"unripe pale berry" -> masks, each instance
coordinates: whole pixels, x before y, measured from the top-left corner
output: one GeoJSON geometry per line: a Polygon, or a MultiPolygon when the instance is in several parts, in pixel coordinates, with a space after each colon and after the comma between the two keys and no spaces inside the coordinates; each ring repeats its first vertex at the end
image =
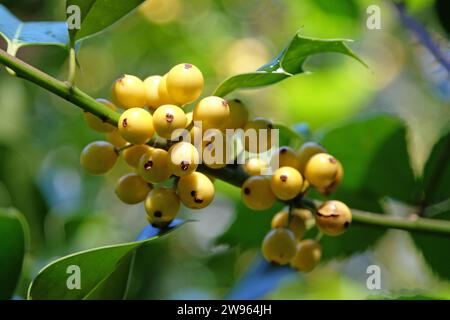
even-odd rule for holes
{"type": "Polygon", "coordinates": [[[160,228],[166,227],[176,216],[180,208],[180,200],[174,189],[170,188],[160,188],[156,189],[153,189],[148,195],[145,201],[145,209],[147,213],[147,217],[148,221],[152,226],[160,228]]]}
{"type": "Polygon", "coordinates": [[[244,128],[244,127],[248,121],[249,114],[248,111],[242,101],[238,99],[234,99],[228,101],[230,112],[228,119],[222,127],[225,128],[229,129],[233,129],[244,128]]]}
{"type": "Polygon", "coordinates": [[[124,146],[128,143],[121,135],[118,129],[116,128],[115,130],[106,134],[106,140],[112,144],[117,148],[125,147],[124,146]]]}
{"type": "Polygon", "coordinates": [[[183,110],[179,107],[175,105],[163,105],[157,108],[153,114],[153,125],[156,132],[159,136],[168,139],[172,139],[172,134],[175,130],[180,129],[184,129],[187,121],[186,116],[183,110]]]}
{"type": "Polygon", "coordinates": [[[187,175],[192,172],[196,170],[199,162],[199,155],[197,149],[191,144],[187,142],[179,142],[170,147],[169,152],[169,166],[172,173],[177,176],[180,177],[187,175]]]}
{"type": "Polygon", "coordinates": [[[307,162],[311,159],[311,157],[319,153],[326,153],[326,149],[324,147],[317,143],[313,142],[305,142],[301,147],[298,153],[299,167],[299,169],[300,173],[304,175],[307,162]]]}
{"type": "Polygon", "coordinates": [[[200,97],[204,85],[204,81],[203,76],[200,70],[194,65],[185,63],[177,65],[171,69],[167,75],[166,86],[167,84],[167,90],[169,94],[178,104],[182,105],[190,103],[194,101],[200,97]]]}
{"type": "Polygon", "coordinates": [[[177,189],[178,193],[183,204],[187,207],[193,209],[199,209],[204,208],[210,204],[214,198],[215,190],[214,185],[210,179],[205,175],[199,172],[193,172],[189,174],[180,178],[178,182],[177,189]]]}
{"type": "Polygon", "coordinates": [[[96,141],[87,145],[83,150],[80,157],[80,161],[81,165],[85,170],[91,174],[95,175],[99,175],[107,173],[113,167],[116,162],[118,157],[118,153],[114,146],[110,143],[105,141],[96,141]]]}
{"type": "Polygon", "coordinates": [[[321,205],[317,210],[315,218],[317,226],[321,232],[327,235],[334,236],[340,235],[346,231],[350,225],[352,220],[352,215],[350,209],[342,202],[335,200],[331,200],[333,201],[328,201],[321,205]]]}
{"type": "Polygon", "coordinates": [[[177,102],[172,98],[168,92],[167,87],[167,74],[161,78],[161,80],[158,86],[158,94],[160,101],[160,105],[167,104],[177,104],[177,102]]]}
{"type": "Polygon", "coordinates": [[[154,135],[153,120],[152,115],[147,111],[141,108],[132,108],[125,111],[121,116],[118,123],[118,127],[122,137],[130,143],[135,144],[145,144],[154,135]]]}
{"type": "Polygon", "coordinates": [[[299,242],[296,249],[295,254],[292,259],[290,263],[291,267],[301,272],[309,272],[313,270],[317,266],[320,261],[322,255],[322,251],[320,243],[314,240],[307,239],[309,240],[304,240],[299,242]]]}
{"type": "Polygon", "coordinates": [[[151,150],[152,148],[151,146],[145,145],[133,145],[123,150],[123,156],[128,165],[135,168],[138,166],[140,158],[147,152],[151,150]]]}
{"type": "Polygon", "coordinates": [[[265,210],[270,208],[274,205],[276,201],[276,197],[272,190],[270,186],[270,181],[264,177],[260,176],[252,176],[246,180],[242,186],[241,193],[242,198],[245,204],[250,208],[256,210],[265,210]]]}
{"type": "Polygon", "coordinates": [[[282,146],[272,155],[272,159],[271,162],[272,168],[277,169],[273,167],[276,163],[277,158],[278,160],[278,168],[283,167],[291,167],[296,169],[299,170],[300,164],[296,151],[290,147],[286,146],[282,146]]]}
{"type": "Polygon", "coordinates": [[[271,137],[273,126],[270,120],[264,118],[258,117],[248,122],[244,127],[244,147],[246,151],[253,153],[257,153],[264,152],[270,149],[272,145],[271,137]]]}
{"type": "Polygon", "coordinates": [[[304,235],[306,228],[305,221],[302,216],[296,214],[296,211],[292,210],[292,216],[290,217],[288,211],[280,211],[272,218],[271,225],[272,229],[279,228],[287,228],[293,232],[296,238],[296,239],[300,239],[304,235]]]}
{"type": "Polygon", "coordinates": [[[295,253],[296,247],[296,241],[295,236],[293,232],[285,228],[278,228],[276,229],[272,229],[265,237],[262,244],[262,252],[265,259],[269,262],[280,265],[285,265],[291,260],[295,253]]]}
{"type": "Polygon", "coordinates": [[[247,174],[251,176],[255,176],[263,174],[264,171],[268,169],[269,165],[265,160],[259,157],[252,157],[254,158],[249,158],[246,162],[244,166],[244,170],[247,174]]]}
{"type": "Polygon", "coordinates": [[[158,75],[153,75],[155,76],[150,76],[144,80],[145,93],[146,101],[146,106],[154,110],[160,106],[161,104],[161,100],[159,96],[158,90],[159,84],[162,78],[162,77],[158,75]]]}
{"type": "MultiPolygon", "coordinates": [[[[85,112],[84,114],[84,118],[88,126],[92,129],[96,131],[104,133],[113,132],[116,128],[115,126],[103,120],[89,112],[85,112]]],[[[116,109],[115,105],[111,102],[105,99],[96,99],[96,100],[112,110],[116,110],[116,109]]]]}
{"type": "Polygon", "coordinates": [[[123,202],[127,204],[136,204],[144,201],[148,194],[152,189],[150,184],[145,181],[138,175],[134,173],[130,173],[121,177],[118,181],[115,188],[115,192],[119,199],[123,202]]]}
{"type": "Polygon", "coordinates": [[[138,174],[145,180],[152,183],[160,183],[166,180],[170,177],[172,173],[169,166],[169,155],[167,151],[159,148],[153,148],[142,156],[139,161],[137,169],[138,174]]]}
{"type": "Polygon", "coordinates": [[[112,94],[115,101],[119,105],[126,109],[131,108],[138,107],[140,108],[145,106],[146,104],[145,86],[142,80],[135,76],[129,75],[124,75],[113,84],[113,90],[112,94]]]}
{"type": "Polygon", "coordinates": [[[279,199],[284,200],[290,200],[296,197],[300,192],[302,188],[303,183],[303,179],[300,173],[295,169],[291,167],[281,167],[275,171],[271,179],[271,188],[273,192],[279,199]]]}
{"type": "Polygon", "coordinates": [[[305,177],[309,182],[313,186],[319,189],[327,188],[334,182],[338,173],[339,167],[338,161],[332,156],[328,154],[324,153],[320,153],[313,156],[307,163],[305,170],[305,177]]]}
{"type": "Polygon", "coordinates": [[[193,111],[193,117],[195,121],[200,121],[204,122],[203,125],[204,129],[207,123],[218,127],[223,124],[227,121],[230,113],[228,102],[222,98],[214,96],[208,96],[210,97],[203,98],[195,107],[193,111]]]}

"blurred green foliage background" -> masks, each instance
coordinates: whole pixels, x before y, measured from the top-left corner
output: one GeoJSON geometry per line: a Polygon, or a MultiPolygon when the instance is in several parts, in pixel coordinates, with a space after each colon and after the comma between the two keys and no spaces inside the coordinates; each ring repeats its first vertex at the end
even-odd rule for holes
{"type": "MultiPolygon", "coordinates": [[[[352,59],[337,55],[320,55],[308,61],[307,69],[313,72],[295,77],[269,88],[238,92],[232,95],[245,101],[254,115],[269,117],[277,122],[289,125],[307,121],[313,130],[337,125],[355,116],[369,112],[382,111],[398,115],[408,124],[409,149],[413,168],[419,173],[435,142],[450,119],[449,97],[437,96],[423,70],[433,66],[433,61],[423,64],[425,52],[401,24],[390,1],[348,0],[336,1],[322,0],[151,0],[105,32],[84,42],[78,55],[80,66],[75,82],[91,96],[109,98],[111,83],[123,73],[134,74],[142,78],[167,72],[173,65],[184,62],[194,63],[203,71],[206,81],[205,93],[209,93],[225,78],[234,74],[254,70],[268,61],[289,41],[298,28],[305,36],[354,39],[351,46],[370,68],[366,69],[352,59]],[[382,30],[368,30],[366,9],[372,3],[381,7],[382,30]]],[[[43,266],[59,256],[102,245],[131,241],[146,224],[143,205],[125,206],[114,196],[114,183],[128,168],[122,161],[105,179],[84,174],[79,165],[79,153],[86,144],[104,137],[86,128],[80,110],[32,85],[0,72],[0,207],[16,207],[25,214],[31,229],[31,248],[24,265],[24,275],[16,297],[25,298],[28,283],[43,266]]],[[[138,254],[129,298],[221,298],[231,290],[260,254],[258,246],[226,245],[217,240],[235,219],[235,208],[239,200],[239,190],[217,181],[218,193],[213,205],[199,212],[184,210],[181,215],[197,220],[154,242],[138,254]]],[[[405,232],[390,231],[370,249],[339,261],[333,260],[307,275],[292,274],[264,297],[273,298],[306,299],[314,298],[361,299],[371,296],[388,296],[421,290],[450,298],[450,284],[432,273],[405,232]],[[373,292],[366,288],[366,267],[370,264],[380,265],[383,271],[382,290],[373,292]]],[[[65,16],[64,0],[1,0],[21,20],[63,20],[65,16]]],[[[23,48],[18,57],[60,78],[65,78],[68,57],[60,47],[23,48]]],[[[440,36],[443,42],[447,36],[436,15],[433,0],[408,1],[408,10],[440,36]]],[[[239,231],[243,237],[252,237],[251,226],[239,231]]],[[[405,209],[392,203],[396,210],[405,209]]]]}

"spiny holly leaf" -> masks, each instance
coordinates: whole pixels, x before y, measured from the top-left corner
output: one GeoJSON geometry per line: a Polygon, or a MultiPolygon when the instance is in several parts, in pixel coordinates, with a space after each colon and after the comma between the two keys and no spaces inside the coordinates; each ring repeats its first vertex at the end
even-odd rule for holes
{"type": "Polygon", "coordinates": [[[0,208],[0,233],[2,240],[0,243],[0,300],[10,299],[12,297],[21,273],[24,256],[28,238],[28,227],[24,217],[15,209],[10,208],[8,209],[0,208]]]}
{"type": "Polygon", "coordinates": [[[147,233],[148,229],[144,229],[142,234],[152,236],[149,238],[142,236],[145,240],[97,248],[72,254],[57,260],[51,263],[42,269],[30,285],[28,295],[28,299],[38,300],[57,299],[71,300],[78,299],[121,299],[125,298],[134,258],[136,251],[141,247],[182,225],[183,221],[179,220],[171,228],[162,230],[154,228],[151,229],[151,235],[147,233]],[[80,289],[69,289],[71,283],[75,285],[79,275],[80,289]]]}
{"type": "Polygon", "coordinates": [[[346,43],[350,40],[334,39],[318,39],[301,36],[299,31],[286,48],[283,49],[277,57],[254,72],[246,73],[230,77],[220,84],[215,90],[214,95],[223,97],[237,89],[243,89],[256,88],[276,83],[295,75],[305,72],[303,66],[307,58],[315,54],[332,52],[339,53],[349,56],[359,61],[365,65],[363,61],[353,53],[346,43]]]}
{"type": "Polygon", "coordinates": [[[18,49],[24,46],[39,45],[51,45],[63,47],[67,45],[69,39],[66,24],[65,22],[23,22],[10,13],[6,7],[0,4],[0,34],[6,41],[8,45],[8,52],[12,54],[16,53],[18,49]]]}
{"type": "MultiPolygon", "coordinates": [[[[77,41],[93,35],[103,30],[118,21],[133,10],[142,3],[145,1],[143,0],[129,0],[125,1],[121,0],[66,0],[66,8],[75,8],[72,6],[76,6],[79,8],[80,18],[80,24],[79,28],[73,28],[69,30],[70,40],[72,45],[77,41]]],[[[77,14],[77,11],[68,10],[68,19],[70,19],[72,14],[77,14]]]]}

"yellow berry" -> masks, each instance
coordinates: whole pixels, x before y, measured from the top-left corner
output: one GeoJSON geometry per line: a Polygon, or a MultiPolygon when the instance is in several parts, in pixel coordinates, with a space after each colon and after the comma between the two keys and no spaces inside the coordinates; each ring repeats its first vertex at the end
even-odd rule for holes
{"type": "Polygon", "coordinates": [[[183,110],[179,107],[175,105],[161,105],[153,114],[153,125],[156,132],[159,136],[168,139],[172,139],[172,134],[175,130],[180,129],[184,129],[187,121],[186,116],[183,110]]]}
{"type": "Polygon", "coordinates": [[[146,101],[146,106],[154,110],[160,106],[161,104],[161,100],[159,96],[158,90],[159,84],[162,78],[162,77],[158,75],[154,75],[149,77],[144,80],[145,93],[146,101]]]}
{"type": "Polygon", "coordinates": [[[118,129],[116,128],[115,130],[106,134],[106,140],[112,144],[117,148],[125,147],[124,146],[128,143],[121,135],[118,129]]]}
{"type": "Polygon", "coordinates": [[[167,151],[159,148],[153,148],[142,156],[139,161],[137,169],[138,174],[145,180],[152,183],[160,183],[166,180],[170,177],[172,173],[169,166],[169,155],[167,151]]]}
{"type": "Polygon", "coordinates": [[[230,112],[229,106],[227,101],[222,98],[214,96],[210,96],[201,100],[195,107],[193,111],[193,117],[195,121],[202,121],[203,128],[206,128],[207,124],[210,124],[214,126],[219,126],[225,123],[228,119],[230,112]]]}
{"type": "Polygon", "coordinates": [[[148,195],[145,201],[145,209],[147,213],[147,218],[150,224],[153,226],[160,228],[166,227],[176,216],[180,208],[180,202],[179,198],[174,189],[170,188],[159,188],[157,189],[153,189],[148,195]]]}
{"type": "Polygon", "coordinates": [[[168,92],[167,87],[167,74],[161,78],[161,80],[158,86],[158,94],[160,101],[160,105],[167,104],[177,104],[177,102],[172,98],[168,92]]]}
{"type": "MultiPolygon", "coordinates": [[[[103,120],[91,113],[87,112],[84,113],[84,118],[88,126],[92,129],[96,131],[104,133],[113,132],[116,128],[115,126],[103,120]]],[[[96,100],[112,110],[116,110],[116,109],[115,105],[111,102],[105,99],[96,99],[96,100]]]]}
{"type": "Polygon", "coordinates": [[[253,153],[257,153],[264,152],[270,149],[272,145],[272,140],[271,136],[272,134],[271,129],[273,129],[273,125],[270,120],[263,118],[259,117],[248,122],[244,127],[244,147],[246,151],[253,153]]]}
{"type": "Polygon", "coordinates": [[[328,201],[323,204],[317,210],[315,218],[317,226],[321,232],[327,235],[334,236],[339,235],[345,232],[350,225],[352,220],[352,215],[350,210],[345,204],[341,202],[336,200],[331,200],[333,201],[328,201]]]}
{"type": "Polygon", "coordinates": [[[199,209],[204,208],[210,204],[214,198],[215,190],[214,186],[211,180],[205,175],[199,172],[194,172],[180,178],[178,182],[177,190],[181,200],[184,205],[189,208],[194,209],[199,209]]]}
{"type": "Polygon", "coordinates": [[[146,99],[145,88],[144,84],[142,80],[135,76],[129,75],[124,75],[116,81],[113,86],[113,96],[116,103],[124,108],[144,107],[146,104],[146,99]]]}
{"type": "Polygon", "coordinates": [[[249,158],[246,162],[244,166],[244,170],[248,175],[253,176],[261,175],[262,174],[268,169],[269,165],[266,161],[259,157],[252,157],[254,158],[249,158]]]}
{"type": "Polygon", "coordinates": [[[114,146],[110,143],[105,141],[96,141],[87,145],[83,150],[80,157],[80,161],[81,165],[85,170],[91,174],[95,175],[99,175],[107,173],[113,167],[116,162],[118,157],[118,153],[114,146]]]}
{"type": "Polygon", "coordinates": [[[298,153],[299,167],[299,169],[300,173],[304,175],[307,162],[311,159],[311,157],[319,153],[326,153],[326,149],[324,147],[317,143],[313,142],[305,142],[301,147],[298,153]]]}
{"type": "Polygon", "coordinates": [[[151,146],[145,145],[133,145],[123,150],[123,156],[128,165],[135,168],[138,166],[140,158],[147,152],[151,150],[152,148],[151,146]]]}
{"type": "Polygon", "coordinates": [[[344,172],[342,165],[338,160],[336,160],[338,166],[336,175],[334,181],[328,186],[317,190],[321,193],[325,195],[329,195],[334,192],[341,183],[343,178],[344,172]]]}
{"type": "Polygon", "coordinates": [[[204,83],[203,75],[199,69],[194,65],[185,63],[177,65],[171,69],[167,75],[166,86],[167,84],[167,90],[169,94],[178,104],[182,105],[190,103],[196,100],[200,96],[203,89],[204,83]]]}
{"type": "Polygon", "coordinates": [[[272,219],[271,224],[272,229],[279,228],[287,228],[293,232],[296,238],[296,239],[300,239],[304,235],[306,228],[305,221],[302,216],[296,213],[293,209],[291,215],[293,216],[289,217],[289,212],[285,211],[278,212],[272,219]]]}
{"type": "Polygon", "coordinates": [[[190,127],[193,123],[193,111],[186,113],[186,121],[185,128],[190,129],[190,127]]]}
{"type": "Polygon", "coordinates": [[[276,229],[272,229],[265,237],[262,244],[262,252],[265,259],[269,262],[280,265],[285,265],[291,260],[295,253],[296,247],[296,240],[293,232],[285,228],[278,228],[276,229]]]}
{"type": "Polygon", "coordinates": [[[313,270],[319,263],[322,255],[322,251],[320,243],[314,240],[307,239],[309,240],[304,240],[299,242],[296,249],[295,254],[290,263],[291,267],[301,272],[309,272],[313,270]]]}
{"type": "Polygon", "coordinates": [[[179,142],[170,147],[169,152],[169,166],[172,173],[177,176],[180,177],[187,175],[192,172],[196,170],[199,162],[199,155],[197,149],[191,144],[187,142],[179,142]]]}
{"type": "Polygon", "coordinates": [[[135,144],[145,144],[154,135],[153,120],[152,115],[147,111],[141,108],[132,108],[125,111],[121,116],[118,123],[118,127],[122,137],[130,143],[135,144]]]}
{"type": "Polygon", "coordinates": [[[312,213],[309,209],[303,208],[293,208],[292,213],[294,215],[300,218],[304,221],[306,222],[306,221],[311,219],[313,218],[313,214],[312,213]]]}
{"type": "Polygon", "coordinates": [[[203,164],[210,168],[215,169],[219,169],[224,167],[228,164],[232,163],[234,158],[233,142],[232,137],[226,136],[219,129],[213,130],[209,129],[205,134],[203,138],[202,144],[202,148],[201,153],[203,164]]]}
{"type": "Polygon", "coordinates": [[[284,146],[279,148],[272,156],[271,164],[274,169],[282,167],[291,167],[296,169],[299,170],[300,164],[297,154],[292,148],[287,146],[284,146]],[[278,167],[275,167],[276,161],[277,159],[278,161],[278,167]]]}
{"type": "Polygon", "coordinates": [[[115,192],[119,199],[123,202],[127,204],[136,204],[144,201],[148,194],[152,189],[150,184],[145,181],[138,175],[134,173],[130,173],[121,177],[116,185],[115,192]]]}
{"type": "Polygon", "coordinates": [[[303,183],[303,179],[300,173],[295,169],[291,167],[281,167],[275,171],[272,177],[271,182],[271,187],[273,192],[279,199],[284,200],[290,200],[296,197],[300,192],[302,188],[303,183]]]}
{"type": "Polygon", "coordinates": [[[326,188],[333,184],[336,178],[338,173],[339,167],[338,161],[332,156],[328,154],[324,153],[320,153],[313,156],[307,163],[305,170],[305,177],[309,182],[313,186],[320,189],[326,188]]]}
{"type": "Polygon", "coordinates": [[[270,208],[274,205],[276,201],[276,197],[272,190],[270,186],[270,181],[264,177],[260,176],[252,176],[246,180],[242,186],[241,195],[244,202],[249,208],[256,210],[265,210],[270,208]]]}
{"type": "Polygon", "coordinates": [[[249,114],[248,111],[242,101],[238,99],[234,99],[228,101],[230,112],[228,119],[222,126],[223,128],[232,129],[244,128],[244,127],[248,121],[249,114]]]}

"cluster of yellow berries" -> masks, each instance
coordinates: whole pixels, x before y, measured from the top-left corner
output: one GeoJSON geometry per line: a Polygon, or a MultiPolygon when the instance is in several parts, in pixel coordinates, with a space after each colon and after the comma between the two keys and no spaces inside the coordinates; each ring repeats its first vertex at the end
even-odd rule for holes
{"type": "MultiPolygon", "coordinates": [[[[215,193],[214,178],[197,171],[199,162],[212,169],[220,169],[231,163],[240,164],[249,177],[242,185],[242,199],[247,206],[255,210],[265,210],[271,208],[277,200],[290,202],[300,198],[312,187],[326,196],[335,190],[343,178],[342,164],[319,144],[312,142],[305,143],[298,152],[287,146],[275,147],[272,140],[273,125],[270,120],[260,117],[249,120],[249,112],[240,100],[227,101],[218,96],[208,96],[198,101],[191,112],[185,112],[193,102],[200,98],[205,83],[200,69],[191,64],[178,64],[163,76],[151,76],[143,81],[135,76],[125,75],[114,82],[112,90],[113,102],[102,99],[97,100],[114,111],[119,105],[122,111],[116,127],[89,113],[85,113],[85,120],[90,127],[106,134],[106,141],[96,141],[86,146],[81,155],[81,163],[85,170],[94,175],[104,174],[112,168],[121,154],[134,171],[120,178],[117,183],[115,191],[119,199],[128,204],[144,203],[149,223],[158,228],[164,228],[176,217],[182,204],[191,209],[205,208],[212,202],[215,193]],[[228,136],[229,129],[244,132],[240,149],[236,147],[236,135],[228,136]],[[247,151],[242,163],[235,158],[247,151]],[[166,182],[171,179],[173,183],[169,188],[166,182]],[[222,155],[219,159],[214,156],[218,153],[222,155]]],[[[293,207],[274,216],[271,230],[264,239],[262,249],[265,259],[278,264],[290,263],[298,270],[309,271],[319,262],[321,254],[320,244],[314,240],[301,240],[309,220],[313,220],[322,233],[329,235],[338,235],[345,231],[351,221],[351,213],[346,205],[338,201],[328,201],[313,214],[307,210],[293,207]]]]}
{"type": "MultiPolygon", "coordinates": [[[[327,153],[321,145],[313,142],[306,142],[298,152],[288,146],[280,147],[273,157],[277,157],[279,166],[269,178],[260,174],[261,171],[266,169],[270,164],[259,158],[250,158],[245,165],[245,170],[250,176],[244,183],[242,189],[242,197],[247,206],[255,210],[263,210],[271,208],[277,199],[287,201],[302,197],[312,187],[327,196],[336,189],[343,179],[343,167],[337,159],[327,153]]],[[[322,253],[320,243],[316,240],[309,239],[301,240],[310,221],[310,226],[315,224],[322,234],[333,236],[341,235],[350,225],[352,218],[350,209],[343,203],[339,201],[327,201],[317,209],[314,215],[307,209],[292,207],[288,210],[277,213],[272,219],[272,229],[265,237],[262,244],[262,251],[265,258],[270,262],[282,265],[290,263],[293,268],[303,272],[309,272],[319,263],[322,253]]]]}

